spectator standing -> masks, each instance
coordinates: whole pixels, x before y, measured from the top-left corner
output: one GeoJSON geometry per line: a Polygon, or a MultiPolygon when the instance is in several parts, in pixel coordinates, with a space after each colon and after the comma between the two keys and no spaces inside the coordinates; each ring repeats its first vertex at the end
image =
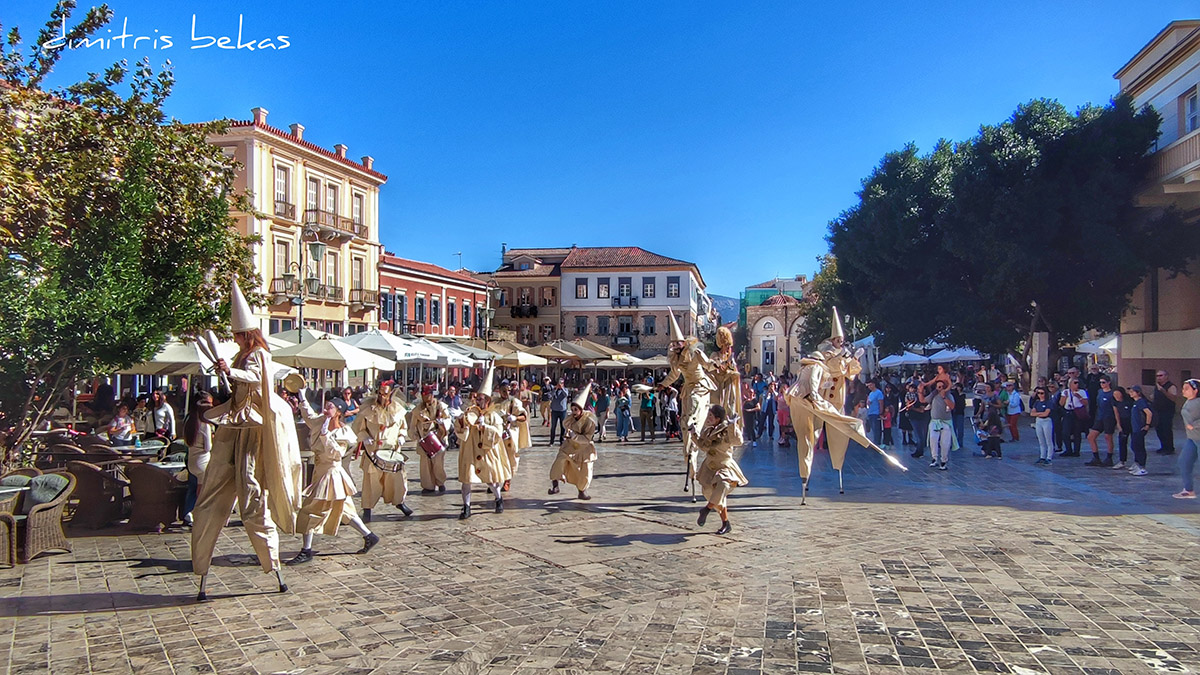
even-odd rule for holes
{"type": "Polygon", "coordinates": [[[355,400],[353,390],[348,387],[342,390],[340,399],[335,401],[336,406],[342,411],[342,418],[343,424],[350,425],[356,417],[359,411],[359,403],[355,400]]]}
{"type": "Polygon", "coordinates": [[[928,442],[928,429],[931,417],[928,399],[923,396],[920,388],[915,388],[917,399],[910,408],[909,413],[913,428],[914,436],[914,442],[917,447],[914,457],[921,457],[928,442]]]}
{"type": "Polygon", "coordinates": [[[212,431],[215,426],[204,415],[214,405],[210,392],[202,391],[195,395],[190,414],[185,422],[184,439],[187,444],[187,467],[188,477],[183,512],[183,522],[190,526],[193,522],[192,513],[204,481],[205,472],[209,463],[212,446],[212,431]]]}
{"type": "Polygon", "coordinates": [[[894,445],[893,432],[893,428],[895,417],[895,406],[889,403],[885,396],[884,410],[880,420],[882,429],[882,437],[883,443],[881,447],[886,450],[890,450],[894,445]]]}
{"type": "Polygon", "coordinates": [[[153,426],[156,435],[162,438],[169,444],[176,436],[176,423],[174,409],[167,401],[161,389],[156,389],[151,393],[153,426]]]}
{"type": "Polygon", "coordinates": [[[1087,437],[1094,458],[1085,465],[1113,467],[1113,436],[1117,426],[1117,417],[1111,385],[1111,381],[1107,375],[1100,375],[1098,379],[1099,388],[1091,409],[1093,413],[1093,423],[1087,437]],[[1102,432],[1106,438],[1107,452],[1106,459],[1101,462],[1097,440],[1102,432]]]}
{"type": "MultiPolygon", "coordinates": [[[[902,435],[902,445],[915,445],[913,438],[913,427],[911,415],[912,406],[917,402],[916,386],[910,382],[905,385],[906,391],[904,395],[902,406],[899,409],[899,422],[902,435]]],[[[914,458],[921,456],[921,451],[919,448],[911,454],[914,458]]]]}
{"type": "Polygon", "coordinates": [[[1153,412],[1150,403],[1144,398],[1141,386],[1135,385],[1129,389],[1133,403],[1131,413],[1131,437],[1134,460],[1134,465],[1129,469],[1129,473],[1136,476],[1144,476],[1148,473],[1146,469],[1147,455],[1145,441],[1149,431],[1153,426],[1153,412]]]}
{"type": "Polygon", "coordinates": [[[618,442],[627,442],[632,428],[631,397],[630,390],[626,387],[621,390],[616,402],[616,433],[618,442]]]}
{"type": "Polygon", "coordinates": [[[534,405],[534,393],[530,388],[527,380],[521,379],[519,385],[518,398],[521,402],[523,407],[533,418],[537,418],[537,406],[534,405]]]}
{"type": "Polygon", "coordinates": [[[778,397],[776,384],[772,382],[766,385],[760,397],[761,405],[761,411],[759,417],[757,438],[761,438],[765,431],[767,442],[771,440],[775,433],[778,409],[778,397]]]}
{"type": "Polygon", "coordinates": [[[550,406],[550,432],[549,445],[553,445],[555,441],[556,426],[558,430],[560,446],[565,440],[565,428],[564,423],[569,401],[569,393],[565,385],[565,380],[560,377],[555,388],[551,393],[550,406]]]}
{"type": "Polygon", "coordinates": [[[650,431],[650,440],[654,441],[656,437],[656,409],[655,405],[656,399],[655,391],[651,388],[649,391],[645,391],[640,394],[639,417],[639,424],[641,435],[641,441],[645,443],[647,431],[650,431]]]}
{"type": "Polygon", "coordinates": [[[1087,393],[1081,389],[1078,378],[1071,378],[1068,383],[1068,388],[1060,394],[1060,402],[1064,412],[1064,420],[1066,425],[1065,452],[1061,455],[1065,457],[1080,457],[1083,430],[1086,428],[1088,420],[1087,393]]]}
{"type": "Polygon", "coordinates": [[[757,436],[758,416],[761,410],[761,405],[751,382],[743,382],[742,391],[742,404],[744,429],[743,430],[743,441],[749,441],[753,443],[753,447],[757,447],[757,436]]]}
{"type": "Polygon", "coordinates": [[[1051,379],[1046,386],[1047,396],[1052,405],[1050,419],[1052,426],[1052,438],[1056,454],[1065,451],[1064,414],[1059,395],[1060,389],[1056,379],[1051,379]]]}
{"type": "Polygon", "coordinates": [[[1034,396],[1030,406],[1030,413],[1035,421],[1035,431],[1039,446],[1039,458],[1034,464],[1051,464],[1055,447],[1053,436],[1053,423],[1051,418],[1054,405],[1050,399],[1047,388],[1039,385],[1034,392],[1034,396]]]}
{"type": "Polygon", "coordinates": [[[679,392],[673,387],[668,387],[665,392],[667,419],[665,427],[667,441],[673,438],[679,439],[681,433],[679,421],[679,392]]]}
{"type": "Polygon", "coordinates": [[[1194,468],[1197,458],[1197,443],[1200,443],[1200,400],[1196,399],[1200,391],[1200,380],[1192,378],[1185,381],[1182,388],[1184,401],[1181,412],[1185,427],[1186,437],[1179,460],[1179,466],[1183,487],[1182,491],[1172,496],[1179,499],[1192,499],[1196,497],[1193,479],[1194,468]]]}
{"type": "Polygon", "coordinates": [[[963,444],[965,422],[966,398],[961,381],[953,383],[950,390],[954,401],[954,407],[952,411],[952,418],[957,446],[961,448],[963,444]]]}
{"type": "Polygon", "coordinates": [[[876,445],[883,445],[881,420],[885,396],[874,380],[868,380],[866,386],[868,393],[866,399],[867,427],[869,434],[876,445]]]}
{"type": "Polygon", "coordinates": [[[1166,371],[1160,370],[1156,372],[1155,392],[1152,406],[1156,421],[1156,426],[1155,430],[1160,442],[1160,448],[1156,454],[1169,455],[1175,453],[1173,428],[1176,405],[1180,400],[1178,388],[1170,381],[1166,371]]]}
{"type": "Polygon", "coordinates": [[[550,377],[544,377],[540,392],[540,400],[539,400],[541,416],[543,420],[543,426],[549,426],[550,422],[550,406],[552,394],[554,388],[550,377]]]}
{"type": "Polygon", "coordinates": [[[1001,396],[1001,400],[1004,406],[1005,417],[1012,442],[1020,441],[1019,426],[1020,414],[1025,411],[1022,397],[1017,389],[1015,381],[1007,381],[1004,386],[1004,391],[1001,396]]]}
{"type": "Polygon", "coordinates": [[[1113,388],[1113,398],[1117,421],[1116,430],[1118,441],[1118,461],[1113,465],[1113,469],[1124,469],[1129,468],[1126,463],[1129,458],[1128,452],[1132,426],[1132,414],[1133,402],[1130,395],[1123,387],[1118,386],[1113,388]]]}
{"type": "Polygon", "coordinates": [[[928,434],[931,457],[931,466],[943,471],[948,470],[948,460],[951,451],[958,448],[955,437],[952,419],[952,412],[954,408],[954,401],[946,382],[940,379],[934,381],[935,392],[927,398],[923,391],[918,390],[919,403],[928,405],[930,418],[928,434]]]}
{"type": "Polygon", "coordinates": [[[609,415],[609,410],[611,401],[608,387],[593,387],[595,394],[595,414],[597,418],[597,428],[599,441],[602,442],[606,439],[606,426],[609,415]]]}
{"type": "Polygon", "coordinates": [[[1087,391],[1088,401],[1089,429],[1095,419],[1098,400],[1098,395],[1101,389],[1100,382],[1101,377],[1098,364],[1093,363],[1089,367],[1089,371],[1081,385],[1087,391]]]}

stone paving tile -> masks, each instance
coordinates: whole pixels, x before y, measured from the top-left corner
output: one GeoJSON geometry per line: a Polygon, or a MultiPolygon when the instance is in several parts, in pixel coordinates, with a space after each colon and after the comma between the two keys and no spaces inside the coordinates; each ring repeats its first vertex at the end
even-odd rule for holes
{"type": "MultiPolygon", "coordinates": [[[[987,460],[959,450],[947,472],[931,471],[924,462],[901,456],[912,470],[901,474],[867,451],[850,451],[842,496],[826,455],[819,455],[807,505],[800,507],[795,451],[766,443],[744,449],[741,462],[752,483],[731,496],[733,534],[721,538],[695,527],[696,507],[681,489],[679,444],[602,446],[591,502],[544,496],[553,449],[541,445],[527,451],[504,514],[491,514],[484,493],[475,493],[478,515],[459,523],[457,493],[410,498],[417,515],[407,520],[390,508],[379,509],[372,524],[384,541],[367,557],[352,554],[360,543],[349,528],[339,538],[318,537],[316,562],[287,572],[292,593],[275,594],[274,579],[248,560],[249,544],[239,527],[227,528],[220,540],[207,603],[195,604],[187,531],[137,536],[118,528],[99,533],[74,533],[72,554],[43,556],[31,564],[0,571],[0,669],[12,673],[594,673],[1085,673],[1194,672],[1200,669],[1200,573],[1194,570],[1200,524],[1195,504],[1169,498],[1178,485],[1168,458],[1151,455],[1151,475],[1142,479],[1060,458],[1049,468],[1031,465],[1037,450],[1028,442],[1004,445],[1004,460],[987,460]]],[[[285,556],[298,549],[297,537],[282,542],[285,556]]]]}

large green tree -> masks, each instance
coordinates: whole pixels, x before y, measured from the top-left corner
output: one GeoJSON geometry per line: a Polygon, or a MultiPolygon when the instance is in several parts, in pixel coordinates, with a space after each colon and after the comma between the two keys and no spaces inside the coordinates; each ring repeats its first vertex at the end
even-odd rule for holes
{"type": "MultiPolygon", "coordinates": [[[[242,198],[232,194],[236,164],[205,138],[224,130],[221,123],[188,125],[167,118],[161,109],[174,84],[169,70],[156,72],[145,61],[130,68],[123,62],[70,86],[47,91],[42,85],[62,52],[37,48],[71,18],[74,2],[59,2],[34,45],[25,49],[15,27],[0,44],[0,191],[0,363],[0,424],[8,461],[77,381],[149,359],[173,335],[183,335],[223,324],[228,312],[228,282],[236,273],[250,285],[254,280],[247,240],[238,234],[229,208],[247,208],[242,198]]],[[[73,40],[96,32],[111,17],[107,6],[100,6],[67,29],[73,40]]]]}
{"type": "MultiPolygon", "coordinates": [[[[830,224],[829,243],[839,262],[840,293],[849,309],[867,317],[880,346],[890,350],[934,340],[1001,354],[1027,344],[1033,331],[1049,330],[1053,345],[1075,340],[1088,329],[1115,331],[1137,285],[1154,268],[1181,273],[1200,252],[1200,229],[1188,225],[1175,211],[1137,207],[1135,199],[1151,168],[1151,152],[1161,120],[1153,108],[1136,109],[1128,97],[1118,97],[1105,106],[1088,106],[1072,113],[1056,101],[1036,100],[1021,106],[1002,124],[982,127],[977,136],[955,146],[943,141],[924,156],[911,145],[888,155],[864,182],[858,203],[830,224]]],[[[1028,351],[1019,354],[1028,366],[1028,351]]]]}

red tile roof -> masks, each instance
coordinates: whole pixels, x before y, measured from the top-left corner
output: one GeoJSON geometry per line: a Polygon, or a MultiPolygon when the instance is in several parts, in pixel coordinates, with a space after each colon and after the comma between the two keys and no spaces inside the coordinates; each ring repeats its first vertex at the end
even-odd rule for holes
{"type": "Polygon", "coordinates": [[[279,137],[322,155],[334,161],[366,173],[384,181],[388,180],[386,175],[362,165],[348,158],[339,156],[336,152],[327,149],[306,140],[300,139],[287,132],[270,125],[249,120],[230,120],[230,127],[251,127],[279,137]]]}
{"type": "Polygon", "coordinates": [[[494,273],[495,276],[504,278],[513,277],[537,277],[560,276],[560,268],[559,264],[534,263],[529,269],[515,269],[510,263],[503,266],[494,273]]]}
{"type": "Polygon", "coordinates": [[[468,275],[462,274],[433,264],[402,258],[385,252],[380,259],[380,265],[391,265],[412,271],[429,275],[436,276],[485,289],[486,284],[468,275]]]}
{"type": "Polygon", "coordinates": [[[777,278],[772,280],[746,287],[752,289],[765,289],[774,288],[778,282],[777,278]]]}
{"type": "Polygon", "coordinates": [[[582,247],[573,249],[562,264],[563,268],[624,267],[646,267],[683,266],[694,267],[693,263],[671,258],[650,252],[637,246],[632,247],[582,247]]]}

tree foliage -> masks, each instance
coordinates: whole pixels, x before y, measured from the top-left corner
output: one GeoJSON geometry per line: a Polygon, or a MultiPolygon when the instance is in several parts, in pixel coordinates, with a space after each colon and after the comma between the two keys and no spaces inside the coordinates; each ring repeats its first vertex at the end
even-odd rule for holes
{"type": "MultiPolygon", "coordinates": [[[[170,335],[183,335],[223,324],[228,312],[228,281],[235,274],[248,281],[254,280],[247,240],[236,232],[229,208],[246,208],[243,198],[233,195],[235,164],[205,138],[224,129],[221,123],[186,125],[166,117],[161,108],[174,83],[169,70],[155,73],[146,61],[130,68],[124,61],[69,87],[48,91],[40,87],[61,52],[47,52],[36,47],[71,14],[74,2],[58,4],[40,39],[23,58],[19,31],[12,29],[0,49],[0,145],[0,325],[0,426],[10,450],[20,445],[34,426],[45,418],[75,381],[145,361],[160,349],[170,335]]],[[[105,24],[111,13],[102,5],[69,29],[68,35],[87,36],[105,24]]]]}
{"type": "Polygon", "coordinates": [[[1139,208],[1134,200],[1152,166],[1151,150],[1161,120],[1153,108],[1135,109],[1130,98],[1121,96],[1102,107],[1088,106],[1072,113],[1055,101],[1036,100],[1021,106],[1003,124],[982,127],[977,136],[954,146],[943,140],[924,156],[911,144],[886,156],[863,184],[858,203],[830,224],[829,242],[839,264],[839,292],[847,309],[869,317],[870,328],[881,348],[892,350],[933,340],[999,354],[1014,349],[1035,330],[1049,330],[1053,343],[1073,341],[1090,328],[1114,332],[1140,281],[1155,268],[1181,273],[1200,252],[1200,229],[1187,225],[1175,210],[1139,208]]]}

